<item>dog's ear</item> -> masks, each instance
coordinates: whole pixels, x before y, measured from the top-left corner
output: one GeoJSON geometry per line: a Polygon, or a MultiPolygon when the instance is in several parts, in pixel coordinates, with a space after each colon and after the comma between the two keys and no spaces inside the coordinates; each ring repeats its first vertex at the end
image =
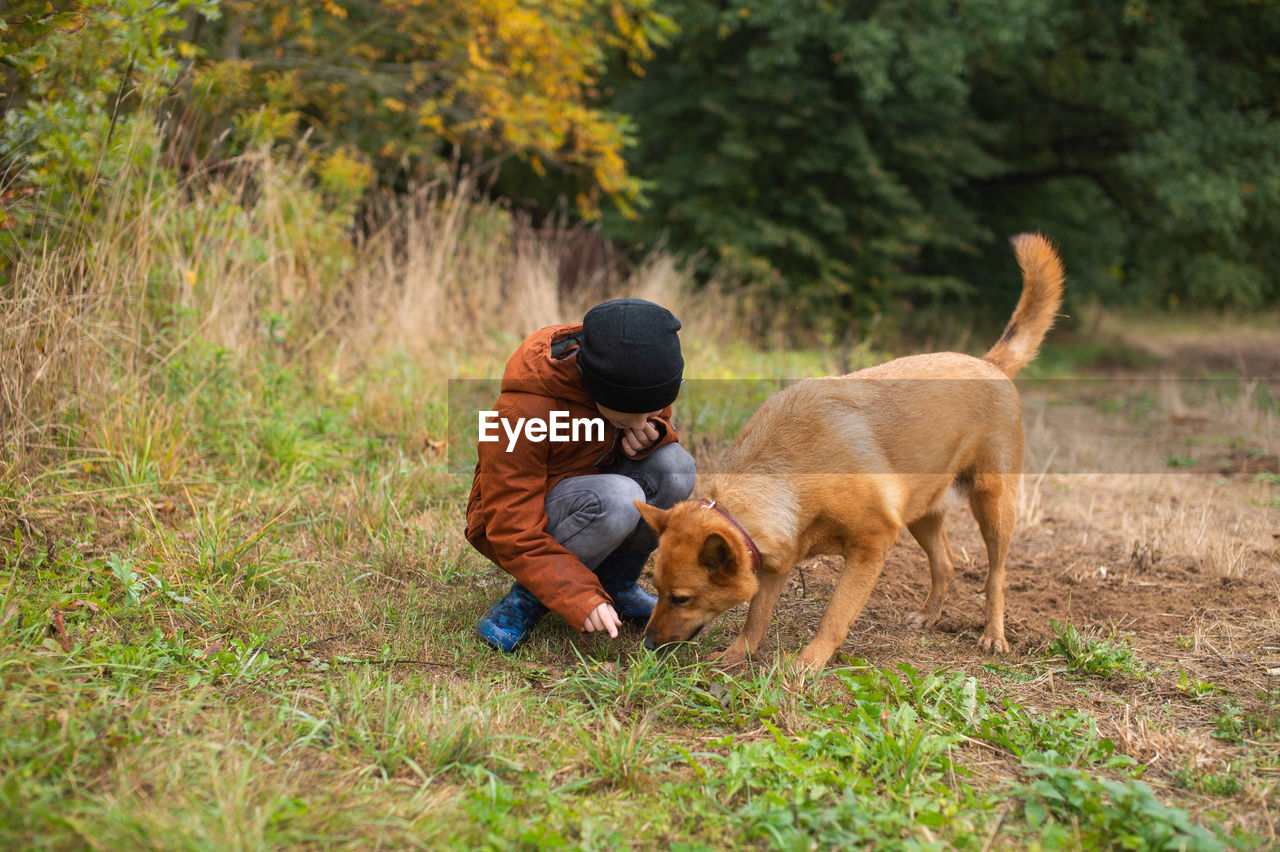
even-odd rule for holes
{"type": "Polygon", "coordinates": [[[704,542],[701,548],[698,559],[700,565],[706,569],[711,576],[719,575],[723,577],[732,576],[734,565],[734,557],[731,549],[726,539],[717,533],[711,533],[704,542]]]}
{"type": "Polygon", "coordinates": [[[643,520],[652,528],[655,533],[660,535],[666,526],[668,512],[637,499],[633,501],[641,515],[643,520]]]}

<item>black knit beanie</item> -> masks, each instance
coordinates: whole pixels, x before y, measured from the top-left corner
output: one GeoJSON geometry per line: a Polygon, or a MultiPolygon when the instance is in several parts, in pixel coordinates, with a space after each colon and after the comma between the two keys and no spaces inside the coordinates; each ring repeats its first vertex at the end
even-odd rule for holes
{"type": "Polygon", "coordinates": [[[623,413],[644,413],[662,410],[676,399],[682,380],[683,362],[677,332],[682,325],[670,311],[644,299],[624,298],[604,302],[590,309],[585,316],[577,361],[584,386],[597,403],[623,413]]]}

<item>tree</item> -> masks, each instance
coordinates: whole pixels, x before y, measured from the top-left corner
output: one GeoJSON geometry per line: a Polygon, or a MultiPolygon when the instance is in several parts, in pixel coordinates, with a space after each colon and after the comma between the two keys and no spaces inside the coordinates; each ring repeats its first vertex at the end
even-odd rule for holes
{"type": "Polygon", "coordinates": [[[19,0],[8,5],[0,20],[0,82],[0,119],[8,111],[18,91],[21,78],[46,68],[47,58],[36,49],[54,33],[73,33],[85,26],[83,4],[73,3],[56,11],[49,0],[19,0]]]}
{"type": "Polygon", "coordinates": [[[618,78],[613,107],[636,117],[641,131],[630,159],[634,173],[652,186],[641,223],[612,222],[616,231],[638,241],[665,231],[672,246],[699,254],[705,274],[716,268],[762,285],[819,324],[835,316],[834,325],[942,298],[1008,299],[1010,274],[1007,235],[1039,228],[1063,244],[1074,293],[1252,305],[1277,297],[1275,208],[1280,178],[1276,107],[1280,13],[1272,2],[1144,3],[911,0],[907,2],[835,4],[819,0],[669,0],[662,6],[681,31],[649,64],[643,79],[618,78]]]}
{"type": "Polygon", "coordinates": [[[8,70],[0,138],[0,163],[4,178],[0,188],[0,274],[6,270],[9,256],[25,240],[36,242],[44,235],[71,232],[95,212],[97,186],[132,165],[150,160],[161,143],[153,117],[136,111],[137,102],[157,103],[178,78],[178,57],[183,44],[174,35],[185,27],[184,12],[215,14],[213,0],[105,0],[101,2],[61,4],[57,12],[51,3],[26,3],[13,11],[0,35],[0,60],[8,70]]]}
{"type": "Polygon", "coordinates": [[[1109,302],[1138,298],[1161,304],[1255,307],[1280,298],[1280,224],[1272,214],[1280,202],[1280,4],[1220,0],[1212,3],[1064,3],[1054,10],[1031,50],[1013,55],[1009,64],[986,64],[979,70],[974,101],[976,114],[1000,127],[991,149],[1008,164],[1002,173],[967,187],[966,204],[989,207],[988,219],[1001,233],[1015,227],[1015,220],[1052,230],[1066,245],[1075,288],[1095,292],[1109,302]]]}
{"type": "Polygon", "coordinates": [[[541,176],[550,168],[577,189],[578,210],[590,214],[602,196],[612,196],[626,207],[639,193],[622,157],[630,129],[625,117],[597,106],[597,78],[613,53],[632,63],[647,58],[667,24],[647,0],[334,0],[303,5],[287,0],[223,0],[224,19],[200,32],[197,40],[215,61],[203,77],[244,111],[262,103],[279,104],[323,142],[354,147],[372,158],[383,173],[428,174],[448,147],[457,145],[472,164],[492,164],[515,157],[541,176]]]}
{"type": "Polygon", "coordinates": [[[112,0],[58,5],[24,0],[7,12],[0,34],[0,67],[8,69],[0,143],[0,242],[5,252],[91,216],[100,180],[108,181],[129,162],[136,166],[162,150],[164,178],[217,173],[217,164],[242,150],[300,141],[327,154],[315,170],[317,182],[340,165],[343,199],[372,162],[387,185],[440,177],[453,168],[452,155],[479,171],[512,160],[559,191],[571,191],[580,215],[592,215],[605,196],[624,209],[640,195],[621,155],[631,131],[626,117],[598,106],[597,79],[610,56],[637,63],[670,24],[645,0],[347,0],[305,5],[281,0],[112,0]]]}

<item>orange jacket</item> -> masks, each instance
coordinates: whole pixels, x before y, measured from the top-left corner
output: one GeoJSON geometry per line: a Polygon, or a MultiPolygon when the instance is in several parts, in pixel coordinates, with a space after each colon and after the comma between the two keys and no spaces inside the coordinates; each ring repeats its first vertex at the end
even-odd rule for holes
{"type": "MultiPolygon", "coordinates": [[[[601,603],[612,603],[595,574],[548,534],[545,500],[551,487],[569,476],[601,473],[618,457],[620,431],[605,421],[602,441],[533,442],[521,436],[510,453],[506,433],[499,429],[500,441],[478,443],[478,460],[467,510],[466,537],[477,550],[514,577],[548,607],[561,615],[574,627],[580,630],[588,615],[601,603]]],[[[492,408],[512,424],[521,417],[549,420],[551,411],[567,411],[569,419],[602,417],[582,383],[576,367],[577,348],[571,336],[581,332],[581,323],[546,327],[527,337],[507,363],[497,401],[492,408]]],[[[639,454],[640,459],[665,444],[677,441],[669,405],[655,420],[661,436],[656,443],[639,454]]]]}

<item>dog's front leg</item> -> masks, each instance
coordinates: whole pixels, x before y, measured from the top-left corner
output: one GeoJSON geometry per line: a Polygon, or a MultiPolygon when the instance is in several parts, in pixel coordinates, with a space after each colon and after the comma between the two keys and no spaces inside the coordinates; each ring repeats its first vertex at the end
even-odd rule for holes
{"type": "Polygon", "coordinates": [[[773,613],[789,574],[789,569],[773,572],[766,570],[760,573],[758,591],[750,602],[746,620],[743,630],[717,660],[721,665],[730,666],[739,664],[747,659],[748,655],[758,649],[765,636],[773,613]]]}
{"type": "Polygon", "coordinates": [[[894,541],[890,538],[883,542],[860,546],[846,553],[846,564],[821,620],[815,637],[796,659],[794,666],[799,676],[819,673],[830,658],[844,642],[850,628],[865,604],[883,568],[885,554],[894,541]]]}

